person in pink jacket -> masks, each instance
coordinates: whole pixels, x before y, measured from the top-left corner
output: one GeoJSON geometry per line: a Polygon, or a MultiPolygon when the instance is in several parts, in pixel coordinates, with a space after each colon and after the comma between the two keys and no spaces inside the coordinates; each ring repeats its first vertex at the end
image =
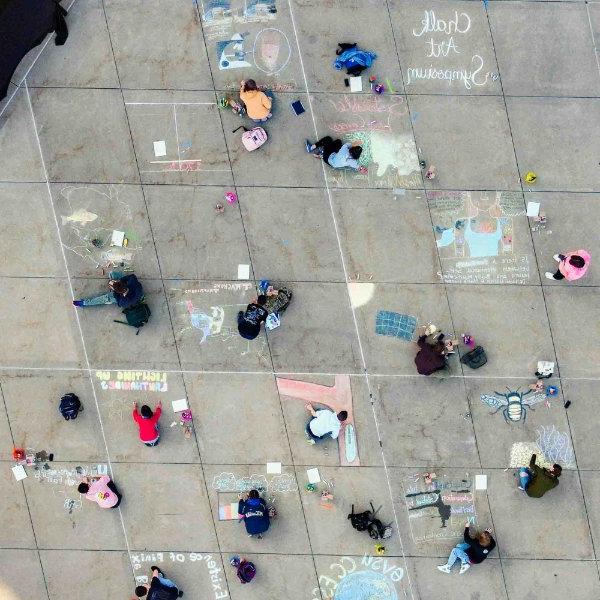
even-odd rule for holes
{"type": "Polygon", "coordinates": [[[546,272],[545,275],[547,279],[556,280],[560,280],[565,279],[569,281],[574,281],[584,276],[587,271],[591,258],[590,254],[585,250],[581,249],[574,252],[571,252],[565,255],[559,254],[552,256],[559,264],[558,269],[556,273],[546,272]]]}

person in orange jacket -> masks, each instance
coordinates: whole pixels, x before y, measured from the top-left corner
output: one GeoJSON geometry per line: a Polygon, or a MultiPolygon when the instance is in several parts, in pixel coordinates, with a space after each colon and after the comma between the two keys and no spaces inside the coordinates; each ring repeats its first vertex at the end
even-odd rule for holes
{"type": "Polygon", "coordinates": [[[241,101],[245,104],[248,117],[256,122],[265,122],[272,117],[271,109],[272,107],[272,98],[260,90],[253,79],[241,80],[240,95],[241,101]]]}

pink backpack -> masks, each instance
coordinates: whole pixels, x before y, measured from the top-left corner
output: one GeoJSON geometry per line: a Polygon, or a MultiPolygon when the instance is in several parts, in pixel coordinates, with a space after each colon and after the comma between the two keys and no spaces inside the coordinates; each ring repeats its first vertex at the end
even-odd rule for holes
{"type": "Polygon", "coordinates": [[[262,146],[267,141],[268,137],[266,131],[261,127],[255,127],[249,130],[245,126],[241,126],[232,131],[235,132],[241,128],[245,130],[242,136],[242,143],[246,149],[246,150],[250,152],[262,146]]]}

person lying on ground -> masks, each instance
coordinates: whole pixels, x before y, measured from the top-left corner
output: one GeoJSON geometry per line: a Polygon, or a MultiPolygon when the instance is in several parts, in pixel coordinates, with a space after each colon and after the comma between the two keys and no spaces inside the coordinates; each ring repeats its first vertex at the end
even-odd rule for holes
{"type": "Polygon", "coordinates": [[[350,168],[358,171],[363,174],[368,172],[366,167],[359,165],[358,161],[362,153],[362,147],[359,145],[353,145],[349,143],[344,144],[340,139],[334,140],[329,136],[325,136],[313,144],[310,140],[306,140],[305,145],[308,153],[313,153],[315,157],[320,157],[330,166],[337,169],[346,168],[350,168]]]}

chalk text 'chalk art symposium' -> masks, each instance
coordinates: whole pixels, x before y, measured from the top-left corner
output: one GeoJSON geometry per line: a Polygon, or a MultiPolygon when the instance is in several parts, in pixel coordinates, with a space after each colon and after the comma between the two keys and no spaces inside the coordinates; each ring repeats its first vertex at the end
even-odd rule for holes
{"type": "MultiPolygon", "coordinates": [[[[468,14],[455,11],[453,18],[447,21],[437,18],[434,11],[424,11],[424,16],[421,22],[421,29],[412,29],[412,35],[419,38],[428,33],[435,33],[444,34],[451,37],[440,41],[430,37],[426,44],[428,48],[427,58],[439,58],[448,57],[451,53],[460,54],[460,49],[455,44],[454,35],[467,33],[471,28],[471,20],[468,14]]],[[[483,86],[491,79],[496,79],[496,75],[483,71],[484,65],[483,58],[477,54],[472,56],[469,68],[452,68],[446,69],[435,67],[432,62],[428,67],[411,67],[407,69],[407,85],[417,80],[429,80],[434,79],[447,80],[449,85],[454,81],[462,82],[467,90],[475,86],[483,86]]]]}

